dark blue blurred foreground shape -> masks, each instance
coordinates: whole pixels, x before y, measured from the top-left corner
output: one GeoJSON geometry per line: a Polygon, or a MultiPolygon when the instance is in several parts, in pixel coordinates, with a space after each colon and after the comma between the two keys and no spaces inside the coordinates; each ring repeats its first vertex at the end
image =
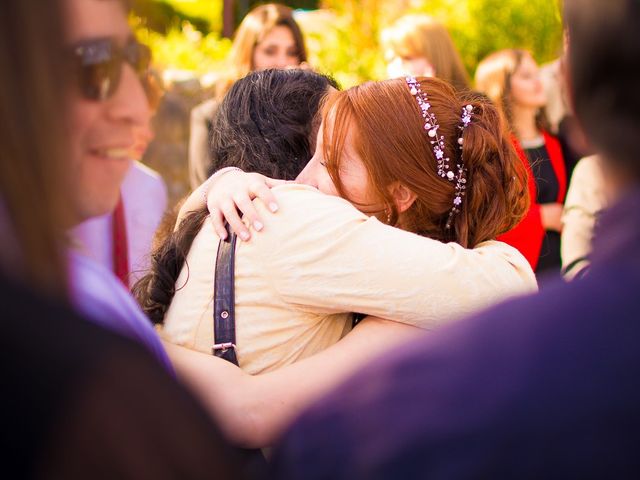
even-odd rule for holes
{"type": "Polygon", "coordinates": [[[636,189],[620,201],[602,220],[596,242],[591,275],[573,284],[557,284],[538,295],[511,301],[416,342],[370,366],[304,414],[285,437],[274,455],[273,476],[280,479],[374,479],[419,478],[434,480],[478,478],[502,479],[597,478],[607,479],[640,478],[640,190],[636,189]]]}

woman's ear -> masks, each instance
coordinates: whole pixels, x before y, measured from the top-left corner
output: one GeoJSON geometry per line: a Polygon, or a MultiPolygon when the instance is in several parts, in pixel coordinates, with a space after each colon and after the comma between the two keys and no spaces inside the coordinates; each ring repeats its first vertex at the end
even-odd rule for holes
{"type": "Polygon", "coordinates": [[[394,200],[397,209],[399,213],[402,213],[409,209],[416,199],[417,195],[412,191],[404,185],[396,181],[389,186],[390,192],[394,200]]]}

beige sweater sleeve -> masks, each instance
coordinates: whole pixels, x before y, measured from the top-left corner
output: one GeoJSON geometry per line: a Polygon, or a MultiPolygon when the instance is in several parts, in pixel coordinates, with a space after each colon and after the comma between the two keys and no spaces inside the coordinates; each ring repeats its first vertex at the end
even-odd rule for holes
{"type": "Polygon", "coordinates": [[[589,258],[595,225],[597,217],[607,204],[607,198],[604,179],[598,157],[592,156],[580,160],[574,170],[565,203],[563,217],[563,228],[561,240],[561,249],[562,265],[565,278],[571,279],[590,264],[589,258]]]}
{"type": "Polygon", "coordinates": [[[527,261],[514,248],[497,241],[485,242],[473,249],[465,249],[454,243],[445,244],[391,227],[363,214],[342,198],[320,194],[315,188],[298,185],[288,185],[274,189],[281,207],[277,214],[270,214],[260,201],[256,202],[265,224],[264,231],[254,235],[247,247],[269,275],[274,289],[283,300],[295,308],[328,313],[352,311],[408,323],[426,329],[434,328],[443,321],[468,314],[513,295],[536,290],[535,277],[527,261]]]}

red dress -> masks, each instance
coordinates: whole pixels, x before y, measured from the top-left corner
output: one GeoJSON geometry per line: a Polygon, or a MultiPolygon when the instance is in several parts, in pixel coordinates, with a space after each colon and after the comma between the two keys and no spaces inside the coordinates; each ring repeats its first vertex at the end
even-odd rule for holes
{"type": "MultiPolygon", "coordinates": [[[[515,137],[513,137],[513,143],[520,158],[527,168],[529,193],[531,202],[529,211],[520,223],[511,230],[500,236],[497,239],[517,248],[529,262],[535,272],[538,263],[545,231],[542,224],[540,206],[537,202],[537,188],[530,164],[524,151],[515,137]]],[[[565,197],[567,185],[566,172],[564,161],[560,144],[556,138],[547,133],[543,132],[545,146],[558,181],[559,187],[557,202],[563,203],[565,197]]]]}

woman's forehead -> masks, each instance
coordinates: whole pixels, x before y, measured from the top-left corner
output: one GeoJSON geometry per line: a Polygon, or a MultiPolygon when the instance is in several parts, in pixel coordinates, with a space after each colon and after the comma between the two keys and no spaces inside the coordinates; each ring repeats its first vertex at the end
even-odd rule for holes
{"type": "Polygon", "coordinates": [[[327,112],[327,113],[321,124],[318,134],[319,141],[333,142],[334,136],[339,135],[341,140],[340,142],[341,150],[339,154],[341,161],[350,161],[361,162],[356,146],[356,142],[359,137],[358,129],[355,120],[346,112],[339,122],[336,123],[336,105],[327,112]]]}

